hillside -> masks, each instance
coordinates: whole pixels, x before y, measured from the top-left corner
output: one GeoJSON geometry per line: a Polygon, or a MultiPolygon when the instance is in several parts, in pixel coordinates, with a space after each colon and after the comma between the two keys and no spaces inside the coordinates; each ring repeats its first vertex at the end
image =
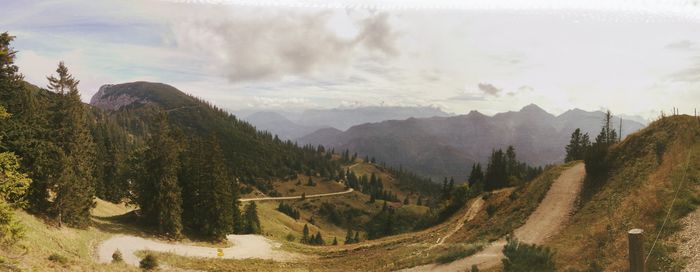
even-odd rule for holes
{"type": "MultiPolygon", "coordinates": [[[[321,130],[301,138],[299,142],[303,144],[318,144],[338,149],[349,149],[363,155],[374,156],[379,160],[395,166],[401,165],[419,174],[437,179],[447,176],[464,177],[468,175],[468,167],[474,163],[485,163],[492,150],[513,145],[522,161],[532,165],[544,165],[562,162],[565,155],[564,146],[568,143],[571,134],[575,128],[581,128],[583,133],[589,133],[592,139],[599,131],[603,112],[588,112],[576,109],[557,116],[548,113],[535,105],[529,105],[516,112],[499,113],[493,116],[487,116],[475,111],[465,115],[450,117],[412,118],[405,120],[395,120],[355,126],[341,133],[325,130],[321,130]]],[[[642,128],[642,124],[628,120],[623,120],[622,134],[625,136],[642,128]]],[[[619,118],[615,118],[614,127],[619,128],[619,118]]]]}
{"type": "MultiPolygon", "coordinates": [[[[647,262],[648,271],[679,271],[687,259],[697,258],[677,250],[679,245],[691,242],[674,239],[675,233],[684,228],[682,219],[700,205],[700,120],[693,117],[682,115],[663,118],[654,122],[641,131],[631,135],[622,142],[614,146],[606,159],[610,167],[608,175],[598,180],[588,179],[585,185],[581,203],[572,219],[572,223],[548,243],[556,252],[555,256],[558,267],[563,270],[571,269],[580,270],[601,267],[608,271],[618,271],[625,270],[627,266],[627,241],[626,232],[633,228],[642,228],[645,232],[645,254],[649,252],[658,234],[659,238],[647,262]],[[662,229],[665,216],[674,198],[677,190],[678,194],[665,227],[662,229]]],[[[699,246],[685,244],[686,248],[699,246]]]]}
{"type": "Polygon", "coordinates": [[[214,136],[222,148],[228,170],[245,183],[256,186],[265,191],[270,187],[265,183],[275,178],[284,178],[302,172],[325,173],[329,175],[339,170],[339,164],[331,160],[320,150],[313,148],[299,147],[291,142],[285,142],[266,132],[260,132],[253,126],[224,111],[213,106],[209,103],[186,94],[176,88],[162,83],[135,82],[113,85],[106,85],[90,100],[93,106],[103,109],[131,134],[137,137],[145,137],[155,115],[160,111],[167,113],[169,122],[189,141],[193,137],[205,138],[214,136]]]}

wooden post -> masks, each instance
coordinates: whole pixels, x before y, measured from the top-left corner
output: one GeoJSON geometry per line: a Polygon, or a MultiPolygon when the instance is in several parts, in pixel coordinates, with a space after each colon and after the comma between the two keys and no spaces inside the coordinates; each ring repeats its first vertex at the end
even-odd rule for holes
{"type": "Polygon", "coordinates": [[[643,229],[633,229],[628,232],[629,248],[629,255],[630,272],[646,272],[644,256],[643,239],[643,229]]]}

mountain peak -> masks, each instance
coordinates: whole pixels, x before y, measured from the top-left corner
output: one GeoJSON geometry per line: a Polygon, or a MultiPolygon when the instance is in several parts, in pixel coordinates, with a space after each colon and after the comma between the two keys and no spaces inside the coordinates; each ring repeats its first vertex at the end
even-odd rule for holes
{"type": "Polygon", "coordinates": [[[161,107],[168,109],[192,104],[194,99],[172,86],[161,83],[139,81],[119,84],[111,84],[103,85],[95,95],[90,99],[90,104],[96,107],[109,110],[118,110],[123,107],[138,104],[147,104],[154,103],[161,107]]]}
{"type": "Polygon", "coordinates": [[[545,110],[533,103],[530,104],[524,107],[519,111],[521,112],[542,112],[547,113],[545,110]]]}

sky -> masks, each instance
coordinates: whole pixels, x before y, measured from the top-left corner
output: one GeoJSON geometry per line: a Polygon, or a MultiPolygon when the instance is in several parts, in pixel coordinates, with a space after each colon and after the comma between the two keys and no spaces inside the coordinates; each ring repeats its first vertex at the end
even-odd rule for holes
{"type": "Polygon", "coordinates": [[[696,1],[608,1],[480,0],[468,1],[372,0],[281,1],[223,0],[136,1],[128,0],[39,0],[16,1],[1,0],[0,29],[16,36],[13,46],[18,53],[16,62],[28,82],[46,87],[46,77],[54,72],[58,62],[62,60],[79,80],[83,100],[88,101],[100,86],[141,80],[166,83],[232,111],[300,111],[306,109],[371,106],[429,106],[460,115],[475,110],[488,114],[519,109],[532,102],[555,114],[574,108],[589,110],[609,109],[618,114],[641,116],[650,120],[676,106],[683,113],[693,114],[693,109],[700,106],[700,7],[696,1]]]}

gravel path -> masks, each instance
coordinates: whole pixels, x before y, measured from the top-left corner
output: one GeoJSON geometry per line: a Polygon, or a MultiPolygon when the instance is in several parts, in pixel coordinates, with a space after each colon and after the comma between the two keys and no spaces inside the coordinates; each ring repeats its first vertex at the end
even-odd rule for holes
{"type": "Polygon", "coordinates": [[[223,249],[224,256],[218,257],[218,248],[176,244],[163,241],[152,240],[134,236],[119,235],[111,238],[101,243],[97,249],[98,261],[104,263],[108,263],[112,261],[112,254],[118,249],[122,254],[125,263],[138,266],[140,259],[134,255],[135,252],[147,250],[151,251],[168,252],[183,256],[211,258],[242,259],[250,258],[269,259],[280,261],[289,260],[295,258],[294,254],[289,253],[278,250],[281,245],[259,235],[231,235],[227,236],[228,240],[234,245],[223,249]]]}
{"type": "MultiPolygon", "coordinates": [[[[243,202],[256,201],[277,200],[286,200],[301,199],[301,196],[287,196],[285,197],[271,197],[251,198],[241,199],[238,201],[243,202]]],[[[315,198],[322,197],[339,195],[346,194],[353,192],[354,190],[353,188],[349,188],[348,190],[340,192],[329,193],[306,195],[305,198],[315,198]]]]}
{"type": "MultiPolygon", "coordinates": [[[[584,164],[580,163],[568,169],[564,170],[561,174],[553,183],[542,202],[530,216],[524,225],[514,231],[515,236],[523,242],[541,244],[550,237],[558,232],[568,219],[574,207],[574,203],[580,192],[585,172],[584,164]]],[[[403,270],[404,271],[464,271],[468,269],[473,265],[477,265],[482,270],[492,268],[500,264],[503,257],[502,250],[506,242],[502,239],[492,243],[480,252],[473,255],[444,265],[430,264],[403,270]]]]}
{"type": "Polygon", "coordinates": [[[679,254],[687,259],[688,263],[683,272],[691,272],[700,271],[700,209],[697,209],[681,220],[681,224],[683,225],[683,229],[675,235],[680,241],[678,250],[679,254]]]}

